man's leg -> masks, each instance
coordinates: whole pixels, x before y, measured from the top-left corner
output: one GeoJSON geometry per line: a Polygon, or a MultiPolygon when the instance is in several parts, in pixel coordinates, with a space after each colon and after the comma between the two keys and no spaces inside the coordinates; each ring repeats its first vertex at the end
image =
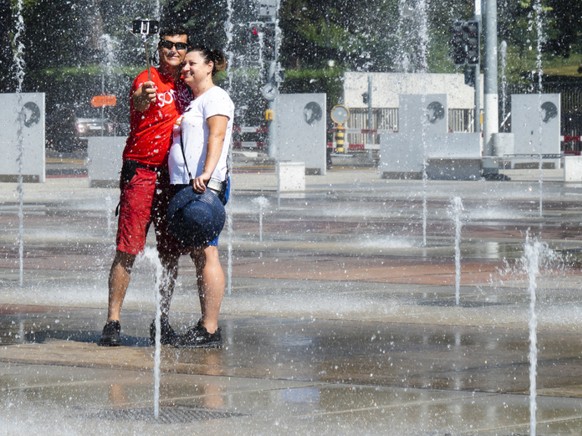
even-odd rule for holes
{"type": "MultiPolygon", "coordinates": [[[[158,256],[162,266],[162,275],[158,291],[160,295],[160,319],[161,335],[160,340],[162,344],[166,345],[175,343],[177,336],[169,321],[169,316],[170,306],[175,286],[177,275],[179,254],[163,251],[159,251],[158,256]]],[[[152,344],[156,342],[156,318],[150,323],[150,340],[152,344]]]]}
{"type": "Polygon", "coordinates": [[[120,316],[123,303],[130,281],[131,271],[137,254],[142,251],[145,245],[151,218],[151,208],[156,188],[157,175],[154,171],[134,165],[128,161],[123,164],[118,227],[116,240],[117,250],[110,271],[108,283],[109,290],[108,317],[100,340],[99,345],[110,346],[120,345],[120,316]]]}
{"type": "Polygon", "coordinates": [[[103,346],[117,346],[121,345],[121,341],[120,332],[121,328],[120,321],[120,315],[123,302],[130,280],[131,270],[136,256],[122,252],[118,250],[111,267],[109,278],[109,290],[108,313],[107,321],[103,329],[98,345],[103,346]]]}
{"type": "Polygon", "coordinates": [[[159,290],[160,294],[161,312],[162,317],[168,317],[172,298],[178,273],[178,264],[180,253],[178,252],[163,252],[159,251],[159,258],[162,265],[163,272],[159,290]]]}
{"type": "Polygon", "coordinates": [[[155,230],[158,255],[163,271],[159,289],[161,300],[161,317],[167,319],[169,315],[170,307],[178,272],[178,263],[180,255],[180,246],[170,233],[168,228],[167,215],[168,206],[173,194],[173,189],[169,183],[169,176],[165,170],[158,177],[156,188],[156,193],[153,200],[152,213],[152,220],[155,230]]]}
{"type": "Polygon", "coordinates": [[[218,248],[215,246],[207,246],[207,247],[193,251],[191,255],[196,266],[199,296],[201,308],[201,323],[211,335],[218,329],[218,322],[221,304],[223,299],[225,288],[225,279],[223,270],[219,259],[218,248]]]}
{"type": "Polygon", "coordinates": [[[108,284],[109,284],[108,321],[120,321],[120,315],[125,295],[130,282],[131,270],[133,266],[136,256],[125,252],[117,251],[111,267],[108,284]]]}
{"type": "MultiPolygon", "coordinates": [[[[161,328],[161,343],[166,345],[175,343],[177,336],[169,321],[170,307],[175,287],[178,271],[178,263],[181,252],[177,243],[168,231],[168,224],[166,218],[168,202],[170,198],[171,190],[169,186],[164,186],[162,182],[161,189],[158,190],[154,200],[154,206],[152,212],[156,236],[158,256],[162,267],[162,275],[158,291],[160,296],[161,328]]],[[[150,325],[150,339],[153,344],[156,340],[155,318],[150,325]]]]}

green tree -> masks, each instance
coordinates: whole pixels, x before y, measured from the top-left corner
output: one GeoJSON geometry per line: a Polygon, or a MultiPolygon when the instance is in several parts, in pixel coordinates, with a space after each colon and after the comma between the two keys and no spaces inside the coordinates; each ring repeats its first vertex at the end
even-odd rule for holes
{"type": "MultiPolygon", "coordinates": [[[[145,66],[144,49],[140,39],[130,33],[132,20],[144,13],[149,15],[148,2],[141,0],[125,4],[121,7],[116,0],[29,0],[24,3],[23,15],[26,28],[23,37],[26,71],[24,87],[25,92],[45,92],[48,118],[61,111],[73,111],[79,116],[99,113],[90,106],[91,97],[101,93],[105,84],[105,92],[117,95],[119,106],[108,110],[108,115],[117,119],[127,119],[127,94],[132,75],[145,66]]],[[[15,11],[14,0],[10,10],[15,11]]]]}
{"type": "Polygon", "coordinates": [[[580,53],[582,48],[582,2],[578,1],[549,0],[548,5],[551,9],[550,14],[554,31],[549,36],[545,47],[548,52],[567,58],[568,58],[572,52],[580,53]]]}
{"type": "Polygon", "coordinates": [[[325,68],[330,61],[343,68],[349,69],[382,71],[389,70],[393,55],[395,24],[391,18],[395,13],[395,1],[345,2],[337,2],[325,0],[315,3],[304,0],[288,0],[283,3],[281,13],[281,25],[284,36],[282,48],[284,62],[287,68],[325,68]]]}
{"type": "Polygon", "coordinates": [[[227,43],[227,39],[224,26],[228,13],[226,0],[199,0],[195,2],[188,0],[169,0],[164,4],[161,22],[163,26],[177,23],[185,27],[189,32],[190,39],[193,44],[199,44],[214,48],[224,49],[227,43]]]}
{"type": "MultiPolygon", "coordinates": [[[[413,38],[419,29],[403,27],[400,9],[424,1],[427,6],[428,31],[427,52],[428,72],[457,72],[448,55],[449,26],[456,19],[468,19],[473,16],[474,2],[470,0],[371,0],[364,2],[341,0],[281,0],[279,19],[283,39],[279,58],[285,70],[284,92],[325,92],[337,99],[341,94],[341,78],[344,71],[399,71],[399,57],[406,47],[402,33],[405,29],[413,38]]],[[[119,117],[127,115],[127,91],[132,78],[145,64],[143,42],[129,31],[133,18],[156,18],[155,2],[148,0],[25,0],[23,13],[26,27],[24,36],[26,71],[24,91],[46,92],[49,110],[59,105],[69,105],[79,112],[88,111],[90,97],[101,92],[103,81],[107,92],[115,92],[121,105],[115,109],[119,117]]],[[[258,17],[257,2],[246,0],[197,0],[160,0],[161,24],[182,23],[189,31],[193,42],[231,50],[231,77],[246,77],[248,86],[259,87],[264,73],[255,64],[257,50],[251,29],[258,17]],[[233,5],[232,26],[227,35],[228,4],[233,5]]],[[[537,36],[534,24],[536,0],[498,0],[499,40],[508,42],[508,72],[510,81],[531,81],[531,71],[535,69],[537,36]]],[[[582,60],[582,2],[566,0],[543,0],[544,66],[575,64],[574,71],[582,60]]],[[[14,14],[16,0],[0,0],[0,91],[14,90],[13,56],[14,14]]],[[[258,89],[250,98],[258,98],[258,89]]]]}
{"type": "Polygon", "coordinates": [[[11,67],[13,62],[12,49],[13,32],[12,27],[12,13],[9,0],[0,0],[0,92],[9,92],[13,91],[14,85],[14,81],[11,73],[11,67]]]}

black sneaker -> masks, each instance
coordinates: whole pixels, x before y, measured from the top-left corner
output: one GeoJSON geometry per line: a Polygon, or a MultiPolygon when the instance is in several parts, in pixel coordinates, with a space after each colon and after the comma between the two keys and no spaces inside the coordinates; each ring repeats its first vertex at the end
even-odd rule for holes
{"type": "Polygon", "coordinates": [[[221,329],[219,328],[212,334],[208,332],[204,326],[203,327],[200,322],[195,326],[188,330],[185,334],[178,337],[174,345],[178,347],[205,348],[219,348],[222,346],[221,329]]]}
{"type": "Polygon", "coordinates": [[[98,343],[99,346],[117,346],[121,345],[120,332],[121,329],[119,321],[108,321],[103,328],[102,335],[98,343]]]}
{"type": "MultiPolygon", "coordinates": [[[[162,316],[160,320],[161,330],[161,338],[160,343],[163,345],[173,345],[177,339],[177,335],[171,326],[167,317],[162,316]]],[[[151,344],[155,344],[156,327],[155,326],[155,318],[150,325],[150,338],[151,344]]]]}

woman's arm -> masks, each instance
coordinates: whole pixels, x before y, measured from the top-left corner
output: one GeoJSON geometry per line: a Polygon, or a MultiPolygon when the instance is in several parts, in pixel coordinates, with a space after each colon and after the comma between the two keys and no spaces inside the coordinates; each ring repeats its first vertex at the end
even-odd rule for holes
{"type": "Polygon", "coordinates": [[[192,180],[192,185],[195,191],[200,192],[204,192],[207,184],[219,161],[222,153],[229,117],[222,115],[215,115],[207,119],[207,123],[209,128],[209,133],[205,163],[203,171],[201,175],[192,180]]]}

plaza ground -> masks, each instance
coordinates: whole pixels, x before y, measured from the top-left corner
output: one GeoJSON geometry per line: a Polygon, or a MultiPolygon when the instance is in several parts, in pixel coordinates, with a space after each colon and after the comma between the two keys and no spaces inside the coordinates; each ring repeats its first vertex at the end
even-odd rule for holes
{"type": "MultiPolygon", "coordinates": [[[[90,188],[83,171],[53,171],[45,184],[24,184],[23,229],[19,229],[17,184],[0,183],[0,235],[2,255],[0,259],[0,434],[305,434],[484,435],[528,434],[530,430],[530,327],[532,287],[536,295],[537,339],[537,435],[579,434],[582,427],[582,376],[580,236],[582,184],[565,184],[560,170],[507,170],[510,181],[435,181],[382,179],[374,167],[335,167],[323,176],[307,176],[305,193],[277,193],[277,176],[272,165],[249,162],[235,166],[229,221],[221,237],[220,249],[229,284],[222,311],[223,349],[211,350],[161,348],[160,403],[154,402],[154,348],[148,343],[149,325],[155,313],[153,248],[137,262],[122,316],[122,347],[104,348],[96,346],[106,315],[108,270],[114,251],[116,188],[90,188]],[[456,228],[451,203],[457,196],[463,202],[460,273],[455,262],[456,228]],[[528,237],[539,241],[540,270],[533,283],[524,249],[528,237]],[[19,231],[23,237],[23,276],[20,284],[19,231]],[[154,403],[159,404],[159,417],[154,419],[154,403]]],[[[181,331],[199,319],[194,269],[184,256],[170,322],[181,331]]]]}

